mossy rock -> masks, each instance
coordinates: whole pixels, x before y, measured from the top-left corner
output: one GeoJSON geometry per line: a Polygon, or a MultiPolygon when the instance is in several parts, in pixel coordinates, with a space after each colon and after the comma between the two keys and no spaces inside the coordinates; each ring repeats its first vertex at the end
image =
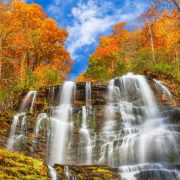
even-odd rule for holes
{"type": "Polygon", "coordinates": [[[24,155],[11,152],[7,150],[0,149],[0,179],[6,179],[11,180],[16,179],[21,180],[26,179],[33,180],[37,180],[41,179],[42,180],[46,180],[47,178],[47,168],[42,160],[35,159],[31,157],[28,157],[24,155]]]}
{"type": "MultiPolygon", "coordinates": [[[[77,180],[119,180],[120,176],[119,178],[118,174],[112,171],[109,166],[101,165],[84,165],[80,166],[72,165],[68,165],[68,171],[71,178],[72,179],[76,177],[77,180]]],[[[65,171],[65,166],[63,165],[56,165],[54,166],[57,172],[57,179],[60,180],[66,180],[65,171]]]]}

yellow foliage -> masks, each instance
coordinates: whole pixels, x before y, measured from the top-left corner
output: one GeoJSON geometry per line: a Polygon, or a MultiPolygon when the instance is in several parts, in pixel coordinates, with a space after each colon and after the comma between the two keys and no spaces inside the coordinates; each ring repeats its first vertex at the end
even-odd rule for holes
{"type": "Polygon", "coordinates": [[[0,179],[24,179],[34,180],[39,179],[46,180],[47,178],[47,167],[45,166],[44,162],[41,161],[21,154],[17,154],[6,150],[0,149],[0,179]]]}

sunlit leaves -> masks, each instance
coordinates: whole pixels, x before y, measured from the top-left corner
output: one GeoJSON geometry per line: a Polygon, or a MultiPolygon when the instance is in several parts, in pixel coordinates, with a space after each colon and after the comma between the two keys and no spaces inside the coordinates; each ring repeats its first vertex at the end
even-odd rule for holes
{"type": "Polygon", "coordinates": [[[180,70],[179,53],[180,48],[179,43],[180,35],[180,30],[179,26],[180,18],[178,10],[166,7],[166,11],[158,6],[163,2],[159,1],[160,4],[156,5],[157,1],[144,13],[140,17],[142,23],[143,21],[143,26],[134,30],[130,31],[126,26],[126,22],[119,23],[114,26],[112,35],[106,37],[104,36],[100,37],[100,42],[94,53],[90,56],[89,60],[89,64],[87,72],[85,73],[85,77],[91,77],[96,80],[106,80],[120,75],[128,71],[134,71],[138,73],[150,72],[155,73],[164,74],[168,76],[170,75],[175,78],[179,80],[179,68],[180,70]],[[164,63],[166,66],[162,67],[164,63]]]}
{"type": "Polygon", "coordinates": [[[52,19],[47,17],[40,5],[34,4],[28,4],[24,2],[18,1],[11,1],[8,3],[0,3],[0,61],[0,67],[1,81],[6,82],[8,85],[10,82],[17,83],[23,86],[27,86],[31,85],[23,82],[29,82],[28,78],[29,79],[33,79],[36,74],[39,81],[35,81],[37,86],[46,85],[50,85],[47,75],[43,77],[46,71],[58,76],[59,81],[63,80],[72,67],[73,62],[70,57],[70,55],[63,46],[68,35],[67,31],[58,27],[58,24],[52,19]],[[11,67],[11,72],[6,70],[5,66],[11,67]]]}

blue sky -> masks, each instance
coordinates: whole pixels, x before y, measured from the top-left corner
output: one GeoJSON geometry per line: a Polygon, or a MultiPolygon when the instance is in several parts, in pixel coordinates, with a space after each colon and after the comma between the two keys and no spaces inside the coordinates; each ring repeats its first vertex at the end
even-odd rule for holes
{"type": "Polygon", "coordinates": [[[123,21],[127,21],[130,25],[137,25],[135,19],[149,7],[152,0],[23,0],[29,3],[33,2],[41,5],[45,11],[50,17],[55,19],[58,23],[60,27],[66,28],[69,32],[69,36],[66,43],[66,47],[74,61],[74,66],[70,74],[71,78],[73,79],[81,73],[85,71],[88,65],[88,56],[93,53],[98,44],[99,36],[104,35],[110,35],[113,25],[123,21]]]}

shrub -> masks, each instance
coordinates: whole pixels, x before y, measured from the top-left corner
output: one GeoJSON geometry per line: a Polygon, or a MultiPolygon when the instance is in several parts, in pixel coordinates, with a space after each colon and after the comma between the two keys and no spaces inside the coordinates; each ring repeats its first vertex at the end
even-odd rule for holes
{"type": "Polygon", "coordinates": [[[141,50],[138,54],[137,58],[133,61],[132,62],[132,66],[131,64],[132,71],[139,73],[143,73],[145,71],[150,71],[152,68],[152,64],[153,64],[150,50],[148,49],[145,49],[141,50]]]}

